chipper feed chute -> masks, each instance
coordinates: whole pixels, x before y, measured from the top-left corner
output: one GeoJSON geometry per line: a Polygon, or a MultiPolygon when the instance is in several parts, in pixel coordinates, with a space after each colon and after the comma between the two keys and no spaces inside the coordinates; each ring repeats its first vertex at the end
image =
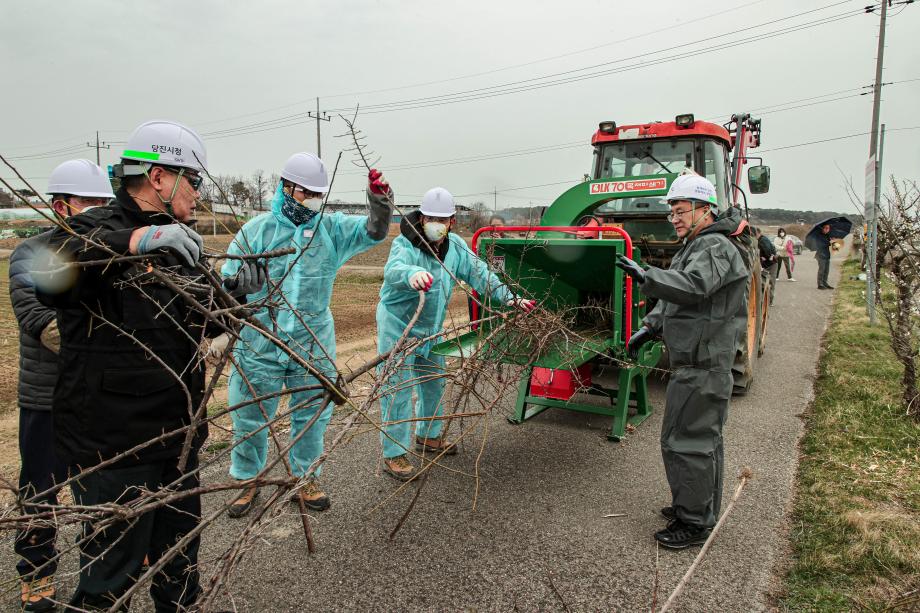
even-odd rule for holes
{"type": "MultiPolygon", "coordinates": [[[[650,414],[646,380],[650,369],[659,363],[661,343],[647,343],[636,362],[626,357],[625,344],[644,312],[644,301],[632,287],[631,280],[614,264],[618,253],[639,259],[638,251],[633,252],[629,235],[619,227],[535,226],[507,226],[481,229],[474,237],[474,250],[497,270],[516,293],[536,299],[552,321],[535,317],[530,330],[526,321],[511,325],[499,318],[486,321],[474,331],[436,345],[432,351],[445,356],[476,356],[480,359],[524,366],[512,423],[520,423],[551,407],[612,417],[609,439],[618,441],[626,432],[627,423],[638,424],[650,414]],[[490,232],[525,233],[523,238],[495,238],[490,232]],[[585,395],[604,397],[606,403],[589,402],[585,395]],[[630,407],[636,410],[630,418],[630,407]]],[[[492,312],[491,305],[485,301],[487,312],[492,312]]]]}

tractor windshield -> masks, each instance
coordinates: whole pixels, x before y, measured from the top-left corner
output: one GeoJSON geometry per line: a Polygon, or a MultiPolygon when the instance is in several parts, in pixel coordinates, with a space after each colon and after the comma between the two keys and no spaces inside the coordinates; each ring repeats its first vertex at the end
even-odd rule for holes
{"type": "MultiPolygon", "coordinates": [[[[679,174],[683,169],[689,167],[710,179],[715,185],[720,203],[727,199],[726,163],[727,159],[725,147],[712,139],[680,139],[652,139],[608,143],[603,145],[598,155],[595,179],[642,177],[679,174]]],[[[611,200],[597,209],[597,213],[633,213],[666,212],[670,209],[663,196],[641,196],[611,200]]]]}

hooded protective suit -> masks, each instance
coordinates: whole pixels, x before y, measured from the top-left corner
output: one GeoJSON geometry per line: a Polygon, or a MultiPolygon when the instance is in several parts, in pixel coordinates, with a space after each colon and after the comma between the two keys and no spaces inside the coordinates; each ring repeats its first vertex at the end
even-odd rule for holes
{"type": "Polygon", "coordinates": [[[732,367],[738,340],[746,326],[748,271],[737,247],[729,237],[744,231],[745,224],[738,209],[731,208],[685,243],[673,259],[669,270],[650,268],[641,287],[643,294],[660,300],[643,322],[653,333],[662,335],[670,357],[671,374],[666,393],[666,406],[661,435],[662,454],[676,514],[684,523],[706,527],[714,527],[719,514],[722,492],[723,453],[722,433],[733,385],[732,367]]]}
{"type": "MultiPolygon", "coordinates": [[[[270,291],[274,292],[270,301],[278,306],[261,308],[256,314],[258,320],[332,380],[336,378],[335,360],[336,348],[333,318],[329,306],[337,271],[349,259],[379,243],[386,236],[391,209],[384,198],[371,194],[371,216],[350,216],[339,213],[318,215],[296,227],[282,212],[284,198],[280,182],[272,203],[272,211],[259,216],[244,225],[227,251],[232,254],[255,253],[289,247],[295,248],[297,253],[267,260],[269,282],[258,293],[247,296],[249,302],[260,301],[270,291]],[[273,289],[280,282],[280,293],[273,289]]],[[[317,380],[256,330],[245,326],[233,350],[239,369],[232,368],[229,386],[229,402],[232,406],[258,396],[292,388],[318,384],[317,380]]],[[[239,440],[259,429],[252,437],[237,444],[232,450],[230,474],[237,479],[254,478],[265,466],[267,451],[266,415],[271,420],[280,400],[276,397],[232,411],[235,441],[239,440]]],[[[290,451],[291,465],[295,476],[304,476],[312,463],[322,453],[325,430],[333,411],[329,404],[317,420],[290,451]]],[[[289,408],[304,406],[292,413],[291,438],[297,437],[320,408],[321,389],[290,394],[289,408]]],[[[225,277],[234,276],[240,268],[240,260],[228,260],[221,269],[225,277]]]]}
{"type": "MultiPolygon", "coordinates": [[[[462,238],[451,232],[440,244],[435,258],[423,234],[418,211],[406,216],[401,223],[401,235],[394,239],[385,269],[376,316],[378,332],[378,351],[382,353],[392,349],[408,325],[418,306],[418,291],[409,286],[409,278],[415,273],[427,270],[434,278],[419,319],[408,336],[415,338],[425,338],[441,331],[455,283],[454,277],[469,283],[482,295],[491,295],[493,299],[504,303],[516,297],[466,245],[462,238]]],[[[384,458],[391,458],[405,454],[411,446],[411,423],[412,411],[411,406],[412,386],[406,382],[417,380],[416,418],[423,419],[442,414],[440,403],[444,388],[444,360],[442,356],[430,355],[431,341],[420,346],[407,358],[398,371],[389,378],[381,400],[381,411],[384,428],[381,437],[384,458]]],[[[416,432],[419,437],[436,438],[441,434],[444,420],[417,421],[416,432]]]]}

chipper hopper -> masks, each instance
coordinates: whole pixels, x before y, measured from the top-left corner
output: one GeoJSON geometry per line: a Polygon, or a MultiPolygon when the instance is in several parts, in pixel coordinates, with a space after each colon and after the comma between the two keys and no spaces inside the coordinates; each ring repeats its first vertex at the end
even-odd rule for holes
{"type": "MultiPolygon", "coordinates": [[[[500,318],[486,318],[475,330],[437,345],[432,351],[447,356],[470,356],[524,367],[512,423],[520,423],[551,407],[612,417],[608,439],[619,440],[626,432],[627,424],[640,424],[650,413],[646,377],[658,362],[662,351],[661,343],[647,343],[635,361],[627,357],[624,346],[644,313],[644,302],[630,280],[614,263],[618,253],[637,260],[642,256],[633,250],[631,238],[622,228],[611,226],[514,226],[480,229],[473,238],[473,249],[502,273],[517,293],[536,298],[548,316],[534,319],[546,329],[525,329],[500,318]],[[524,233],[520,238],[499,238],[492,233],[524,233]],[[588,396],[601,397],[603,402],[592,401],[588,396]]],[[[488,301],[483,298],[486,308],[491,311],[488,301]]]]}

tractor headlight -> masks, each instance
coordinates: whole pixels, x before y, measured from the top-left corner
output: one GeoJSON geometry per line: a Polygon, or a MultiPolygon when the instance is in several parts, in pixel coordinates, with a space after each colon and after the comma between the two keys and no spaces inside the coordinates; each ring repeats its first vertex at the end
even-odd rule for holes
{"type": "Polygon", "coordinates": [[[695,122],[694,114],[684,114],[676,116],[675,122],[678,127],[685,128],[689,128],[693,126],[695,122]]]}

